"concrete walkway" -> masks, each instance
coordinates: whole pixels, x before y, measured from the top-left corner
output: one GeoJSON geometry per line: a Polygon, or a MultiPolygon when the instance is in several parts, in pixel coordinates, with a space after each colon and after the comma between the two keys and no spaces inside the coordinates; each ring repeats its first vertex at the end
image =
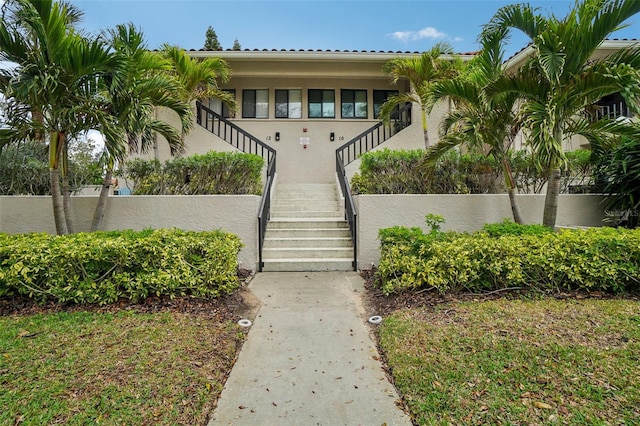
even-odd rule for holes
{"type": "Polygon", "coordinates": [[[411,425],[408,416],[395,405],[399,397],[387,379],[379,361],[377,350],[370,336],[361,300],[363,281],[355,272],[273,272],[257,274],[248,287],[262,303],[242,350],[226,384],[209,425],[411,425]]]}

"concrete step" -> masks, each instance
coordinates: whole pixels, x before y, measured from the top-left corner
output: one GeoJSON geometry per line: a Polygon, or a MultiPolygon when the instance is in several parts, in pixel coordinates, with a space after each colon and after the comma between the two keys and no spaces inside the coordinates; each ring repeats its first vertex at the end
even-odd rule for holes
{"type": "Polygon", "coordinates": [[[341,211],[337,210],[315,210],[303,211],[271,210],[271,219],[286,218],[330,218],[341,219],[345,216],[341,211]]]}
{"type": "Polygon", "coordinates": [[[330,229],[335,228],[348,229],[348,224],[346,220],[338,220],[335,218],[272,218],[268,224],[267,230],[272,229],[330,229]]]}
{"type": "Polygon", "coordinates": [[[351,238],[348,227],[338,228],[292,228],[274,229],[270,227],[267,230],[266,238],[345,238],[351,238]]]}
{"type": "Polygon", "coordinates": [[[352,271],[353,249],[349,228],[338,200],[337,189],[334,184],[277,184],[272,202],[271,216],[268,225],[262,255],[264,265],[262,271],[352,271]]]}
{"type": "Polygon", "coordinates": [[[297,200],[293,201],[287,200],[275,200],[271,205],[271,211],[285,211],[292,210],[298,211],[329,210],[341,210],[341,206],[337,201],[333,200],[328,201],[324,200],[318,200],[315,199],[311,200],[302,200],[304,201],[297,200]]]}
{"type": "Polygon", "coordinates": [[[263,259],[291,259],[308,258],[312,259],[319,258],[350,258],[353,254],[353,248],[349,247],[285,247],[283,248],[263,248],[263,259]]]}
{"type": "Polygon", "coordinates": [[[351,238],[349,237],[322,237],[310,238],[280,237],[265,237],[264,245],[264,249],[273,248],[318,248],[322,247],[345,248],[349,248],[353,252],[351,238]]]}
{"type": "Polygon", "coordinates": [[[294,259],[276,259],[264,260],[263,272],[295,272],[318,271],[349,271],[353,270],[353,257],[339,259],[335,258],[325,259],[316,258],[306,259],[302,258],[294,259]]]}

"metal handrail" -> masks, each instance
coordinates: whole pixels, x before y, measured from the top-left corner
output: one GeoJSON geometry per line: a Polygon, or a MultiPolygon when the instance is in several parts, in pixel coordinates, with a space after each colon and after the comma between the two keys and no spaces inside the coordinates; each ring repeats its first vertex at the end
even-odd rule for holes
{"type": "Polygon", "coordinates": [[[264,266],[263,257],[263,248],[269,217],[270,219],[271,192],[275,175],[276,165],[276,154],[274,150],[273,156],[267,167],[267,179],[265,184],[258,214],[258,242],[259,248],[258,253],[259,257],[257,271],[261,272],[264,266]]]}
{"type": "Polygon", "coordinates": [[[340,187],[345,200],[345,216],[349,226],[352,242],[354,249],[354,257],[352,263],[353,270],[357,272],[357,214],[350,188],[344,165],[343,153],[336,150],[336,170],[340,187]]]}
{"type": "Polygon", "coordinates": [[[238,126],[205,106],[200,101],[196,102],[197,114],[196,120],[198,124],[243,152],[253,153],[262,157],[267,162],[266,181],[264,186],[260,205],[258,213],[258,272],[261,272],[264,265],[262,256],[264,241],[266,233],[268,221],[270,217],[271,193],[276,171],[276,150],[272,148],[238,126]],[[203,114],[207,115],[203,125],[203,114]]]}
{"type": "Polygon", "coordinates": [[[276,151],[268,145],[230,121],[202,104],[198,100],[196,103],[197,113],[196,120],[198,124],[243,152],[257,154],[264,158],[269,165],[273,156],[275,156],[276,151]],[[206,114],[205,121],[202,117],[206,114]]]}
{"type": "Polygon", "coordinates": [[[396,112],[387,123],[380,122],[339,147],[335,152],[340,152],[343,162],[343,167],[354,161],[364,153],[376,147],[392,137],[400,131],[411,124],[411,104],[408,103],[396,112]]]}
{"type": "Polygon", "coordinates": [[[349,226],[352,241],[354,249],[353,270],[357,270],[357,213],[350,189],[350,185],[347,177],[345,167],[356,159],[362,154],[376,147],[390,138],[406,127],[411,124],[411,105],[410,102],[396,112],[388,123],[380,122],[343,145],[336,149],[336,171],[340,187],[345,200],[345,216],[349,226]]]}

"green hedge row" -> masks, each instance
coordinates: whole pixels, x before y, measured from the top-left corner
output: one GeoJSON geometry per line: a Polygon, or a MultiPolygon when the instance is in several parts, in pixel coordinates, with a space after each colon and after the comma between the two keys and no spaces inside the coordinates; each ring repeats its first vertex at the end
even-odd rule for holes
{"type": "Polygon", "coordinates": [[[238,287],[237,270],[237,256],[242,244],[237,236],[222,231],[190,232],[173,229],[82,233],[65,236],[54,236],[46,234],[0,235],[0,297],[23,295],[42,301],[107,304],[122,299],[138,301],[151,295],[172,297],[186,295],[202,298],[212,298],[229,293],[238,287]]]}
{"type": "MultiPolygon", "coordinates": [[[[351,179],[352,192],[358,194],[465,194],[500,193],[505,191],[501,163],[491,156],[472,152],[463,154],[452,151],[443,156],[432,169],[423,166],[426,150],[395,150],[383,149],[366,153],[359,157],[361,161],[359,171],[351,179]]],[[[541,193],[547,180],[546,174],[538,169],[536,158],[526,151],[509,152],[509,160],[512,167],[513,177],[519,193],[541,193]]],[[[565,153],[568,161],[562,175],[561,192],[583,192],[591,187],[593,168],[590,161],[590,150],[577,150],[565,153]]]]}
{"type": "Polygon", "coordinates": [[[492,234],[488,229],[473,234],[432,232],[424,233],[418,228],[396,227],[380,230],[381,248],[381,258],[377,273],[384,293],[389,294],[409,289],[434,288],[441,292],[471,291],[478,292],[514,287],[554,291],[561,289],[597,290],[611,292],[619,292],[636,289],[640,283],[640,230],[601,228],[582,230],[565,230],[558,232],[542,232],[538,229],[514,233],[499,231],[492,234]]]}
{"type": "Polygon", "coordinates": [[[207,195],[211,194],[232,195],[251,194],[260,195],[262,190],[261,172],[265,161],[259,155],[236,152],[218,152],[212,151],[205,154],[176,158],[166,162],[162,165],[157,161],[146,161],[139,158],[126,163],[123,173],[136,182],[133,192],[134,195],[207,195]]]}

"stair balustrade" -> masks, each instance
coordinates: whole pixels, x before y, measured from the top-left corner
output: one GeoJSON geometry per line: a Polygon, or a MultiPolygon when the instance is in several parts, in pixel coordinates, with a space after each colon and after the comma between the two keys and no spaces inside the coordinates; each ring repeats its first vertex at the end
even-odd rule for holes
{"type": "Polygon", "coordinates": [[[258,238],[259,248],[258,252],[259,256],[257,268],[260,273],[264,265],[262,256],[265,236],[270,215],[271,199],[271,193],[276,170],[276,150],[272,148],[238,126],[205,106],[199,100],[196,104],[197,114],[196,118],[197,124],[243,152],[259,155],[264,159],[267,165],[266,174],[266,181],[263,189],[260,207],[258,213],[258,238]]]}
{"type": "Polygon", "coordinates": [[[345,203],[345,216],[349,225],[354,251],[354,256],[352,264],[354,270],[358,270],[357,259],[357,213],[350,189],[350,185],[347,177],[345,167],[363,154],[378,146],[411,124],[411,104],[408,103],[394,114],[388,122],[380,122],[336,149],[336,171],[340,188],[344,197],[345,203]]]}

